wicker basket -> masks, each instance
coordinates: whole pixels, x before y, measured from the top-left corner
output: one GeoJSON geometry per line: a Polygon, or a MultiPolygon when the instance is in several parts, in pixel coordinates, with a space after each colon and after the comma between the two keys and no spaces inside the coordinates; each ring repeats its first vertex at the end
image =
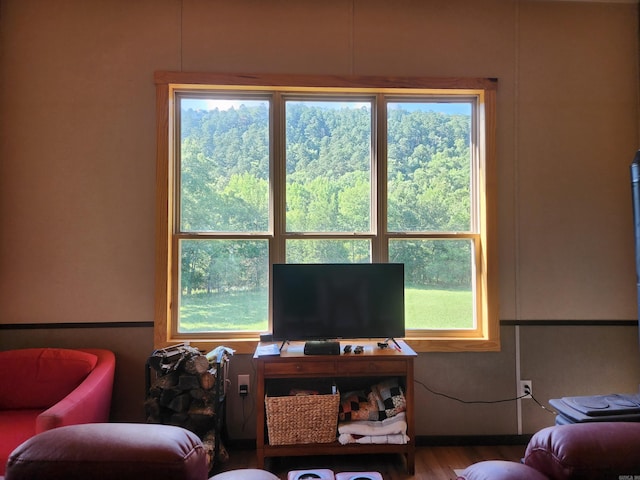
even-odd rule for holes
{"type": "Polygon", "coordinates": [[[283,445],[317,443],[329,443],[336,440],[337,425],[340,399],[340,393],[331,394],[276,396],[265,396],[268,436],[270,445],[283,445]]]}

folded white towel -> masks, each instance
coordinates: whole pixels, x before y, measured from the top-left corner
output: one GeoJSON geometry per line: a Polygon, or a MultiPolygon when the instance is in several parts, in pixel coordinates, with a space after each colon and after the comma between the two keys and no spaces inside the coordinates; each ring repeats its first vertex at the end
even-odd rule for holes
{"type": "Polygon", "coordinates": [[[350,443],[367,444],[405,444],[409,441],[409,437],[404,434],[382,435],[373,435],[363,436],[347,434],[341,434],[338,438],[339,443],[345,445],[350,443]]]}
{"type": "Polygon", "coordinates": [[[396,416],[379,421],[347,421],[338,423],[338,430],[339,434],[348,434],[368,436],[369,435],[382,435],[405,434],[407,429],[406,418],[405,412],[401,412],[396,416]]]}

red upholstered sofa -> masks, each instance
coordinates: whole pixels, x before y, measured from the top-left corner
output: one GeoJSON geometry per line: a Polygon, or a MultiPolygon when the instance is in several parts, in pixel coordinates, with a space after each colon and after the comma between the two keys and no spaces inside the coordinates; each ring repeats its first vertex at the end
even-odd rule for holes
{"type": "Polygon", "coordinates": [[[493,460],[476,463],[463,471],[458,480],[607,480],[619,480],[640,478],[640,423],[620,422],[590,422],[548,427],[537,432],[532,438],[527,446],[522,463],[493,460]]]}
{"type": "Polygon", "coordinates": [[[51,348],[31,348],[5,351],[0,352],[0,476],[4,473],[9,454],[24,441],[41,432],[65,425],[100,422],[108,422],[111,404],[112,390],[115,367],[115,356],[111,351],[100,349],[87,349],[75,350],[51,348]]]}

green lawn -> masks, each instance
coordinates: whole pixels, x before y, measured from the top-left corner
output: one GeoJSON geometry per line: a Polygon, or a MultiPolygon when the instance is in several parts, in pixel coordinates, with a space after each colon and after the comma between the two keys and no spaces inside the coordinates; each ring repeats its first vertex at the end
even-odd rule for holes
{"type": "MultiPolygon", "coordinates": [[[[267,331],[267,291],[262,291],[219,294],[199,294],[183,297],[180,309],[180,332],[209,332],[212,328],[218,331],[267,331]]],[[[426,328],[431,329],[454,328],[473,328],[472,308],[473,296],[470,291],[405,288],[405,323],[407,329],[426,328]]]]}
{"type": "Polygon", "coordinates": [[[457,290],[443,290],[427,289],[405,288],[405,325],[407,329],[442,329],[446,328],[459,329],[466,329],[473,328],[473,296],[471,291],[457,290]]]}
{"type": "Polygon", "coordinates": [[[268,325],[267,290],[249,292],[214,294],[197,294],[183,297],[180,309],[180,316],[179,331],[184,332],[196,332],[209,331],[213,328],[218,331],[267,331],[268,325]]]}

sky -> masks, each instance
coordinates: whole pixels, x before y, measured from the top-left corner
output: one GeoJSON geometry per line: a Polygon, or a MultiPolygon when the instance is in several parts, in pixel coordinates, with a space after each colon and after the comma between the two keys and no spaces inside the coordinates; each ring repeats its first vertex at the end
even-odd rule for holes
{"type": "MultiPolygon", "coordinates": [[[[207,99],[182,99],[182,108],[186,110],[190,109],[199,110],[213,110],[217,108],[221,110],[237,109],[242,105],[255,107],[261,105],[267,105],[268,102],[260,100],[245,100],[207,99]]],[[[395,102],[389,104],[389,108],[402,108],[411,111],[434,111],[449,114],[458,114],[471,115],[471,103],[448,102],[410,103],[403,103],[395,102]]],[[[327,108],[343,108],[349,106],[353,108],[361,108],[369,104],[365,102],[349,102],[337,101],[335,102],[312,102],[315,104],[327,108]]]]}

